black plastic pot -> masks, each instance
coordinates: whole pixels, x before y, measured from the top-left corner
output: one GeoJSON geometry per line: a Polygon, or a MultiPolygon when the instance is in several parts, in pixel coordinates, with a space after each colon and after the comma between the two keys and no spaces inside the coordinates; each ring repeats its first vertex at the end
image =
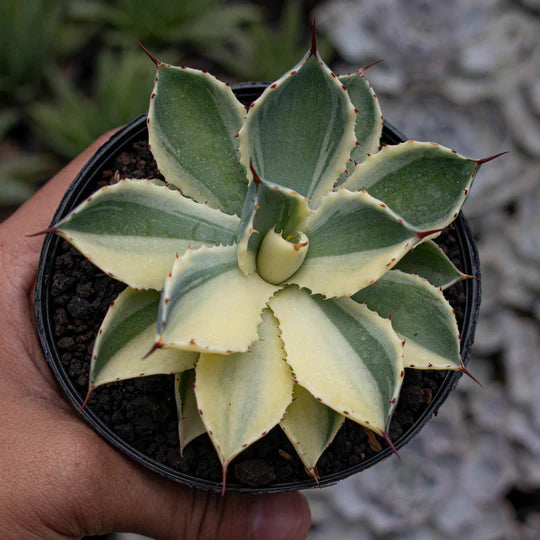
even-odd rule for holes
{"type": "MultiPolygon", "coordinates": [[[[52,318],[51,290],[54,260],[59,253],[60,237],[47,235],[42,250],[35,289],[35,307],[37,330],[46,361],[69,399],[77,410],[81,409],[82,399],[68,375],[60,359],[60,354],[55,341],[52,318]]],[[[141,116],[112,136],[85,165],[66,192],[54,216],[52,224],[56,223],[94,191],[104,169],[119,152],[131,148],[132,143],[146,136],[146,116],[141,116]]],[[[454,233],[458,240],[464,273],[477,277],[463,282],[465,297],[461,335],[461,347],[463,362],[467,362],[474,335],[480,302],[480,275],[478,255],[471,232],[464,217],[461,213],[454,223],[454,233]]],[[[214,482],[186,475],[151,458],[135,449],[120,438],[94,413],[89,406],[82,411],[82,417],[102,436],[111,444],[142,465],[170,479],[194,487],[220,492],[222,488],[220,482],[214,482]]],[[[412,427],[393,442],[398,449],[414,437],[438,410],[455,386],[462,374],[458,372],[448,372],[442,384],[423,413],[412,427]]],[[[331,485],[344,478],[368,468],[391,455],[390,448],[386,448],[357,465],[320,478],[320,486],[331,485]]],[[[252,488],[236,484],[228,485],[228,492],[260,493],[303,489],[315,487],[314,481],[306,476],[306,480],[281,484],[275,484],[262,488],[252,488]]],[[[260,83],[247,83],[234,86],[235,94],[244,104],[248,104],[259,96],[267,85],[260,83]]],[[[387,122],[383,132],[383,143],[396,144],[406,139],[387,122]]]]}

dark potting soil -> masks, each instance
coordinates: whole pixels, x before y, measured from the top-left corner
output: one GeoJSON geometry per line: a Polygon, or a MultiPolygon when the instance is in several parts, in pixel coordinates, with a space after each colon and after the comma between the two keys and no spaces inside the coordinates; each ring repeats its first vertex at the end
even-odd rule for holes
{"type": "MultiPolygon", "coordinates": [[[[174,376],[153,376],[114,383],[95,389],[86,405],[119,437],[144,454],[182,473],[207,480],[221,482],[221,465],[208,436],[204,434],[189,444],[180,456],[173,382],[174,376]]],[[[111,301],[124,289],[125,285],[108,277],[63,240],[57,253],[52,286],[50,291],[56,344],[66,371],[82,398],[86,395],[91,354],[95,337],[111,301]]],[[[266,436],[242,452],[229,466],[227,483],[257,487],[304,480],[308,477],[293,447],[280,428],[276,427],[266,436]]],[[[386,443],[354,422],[346,420],[333,442],[320,458],[317,468],[321,477],[358,465],[385,447],[386,443]]],[[[395,441],[414,424],[433,399],[447,372],[407,369],[399,401],[390,426],[390,438],[395,441]]],[[[133,144],[133,151],[121,153],[102,175],[101,185],[114,182],[116,174],[138,178],[159,177],[155,162],[144,140],[133,144]]],[[[463,283],[448,288],[445,294],[453,307],[461,331],[465,297],[463,283]]],[[[451,229],[440,235],[440,244],[457,266],[462,267],[457,240],[451,229]]]]}

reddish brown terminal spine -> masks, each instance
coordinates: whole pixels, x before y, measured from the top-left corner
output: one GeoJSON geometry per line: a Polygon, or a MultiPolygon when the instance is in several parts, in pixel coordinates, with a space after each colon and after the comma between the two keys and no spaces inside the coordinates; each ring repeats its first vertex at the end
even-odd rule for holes
{"type": "Polygon", "coordinates": [[[158,67],[164,64],[160,61],[153,55],[137,40],[137,43],[148,56],[156,66],[156,68],[160,68],[158,67]]]}

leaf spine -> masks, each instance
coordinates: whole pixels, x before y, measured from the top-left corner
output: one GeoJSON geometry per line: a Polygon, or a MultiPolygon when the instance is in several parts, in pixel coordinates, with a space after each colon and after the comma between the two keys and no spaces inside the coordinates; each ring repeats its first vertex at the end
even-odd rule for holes
{"type": "Polygon", "coordinates": [[[59,230],[57,226],[53,226],[38,232],[25,235],[25,237],[33,237],[37,236],[51,233],[55,233],[59,230]]]}
{"type": "Polygon", "coordinates": [[[463,373],[473,380],[475,382],[481,387],[483,387],[483,386],[477,378],[463,365],[461,365],[459,369],[459,371],[463,373]]]}
{"type": "Polygon", "coordinates": [[[90,383],[89,386],[87,393],[84,400],[83,401],[79,410],[79,414],[83,414],[82,413],[88,402],[90,398],[91,394],[95,388],[95,385],[92,383],[90,383]]]}
{"type": "MultiPolygon", "coordinates": [[[[148,56],[156,66],[158,69],[161,65],[165,65],[160,61],[153,55],[149,52],[149,50],[144,47],[140,41],[136,40],[136,41],[139,46],[148,56]]],[[[157,82],[157,78],[156,76],[156,80],[157,82]]]]}
{"type": "Polygon", "coordinates": [[[382,435],[386,442],[398,459],[400,462],[401,460],[401,459],[398,452],[393,443],[387,431],[384,431],[382,435]]]}
{"type": "Polygon", "coordinates": [[[151,348],[142,358],[144,360],[146,359],[157,350],[161,348],[162,346],[161,342],[159,341],[157,342],[155,342],[151,348]]]}
{"type": "Polygon", "coordinates": [[[496,158],[508,153],[508,151],[504,151],[492,156],[486,158],[475,160],[471,160],[473,161],[479,166],[492,160],[496,159],[496,158]]]}
{"type": "Polygon", "coordinates": [[[380,59],[360,68],[357,73],[360,75],[363,75],[366,70],[382,62],[383,60],[384,59],[380,59]]]}

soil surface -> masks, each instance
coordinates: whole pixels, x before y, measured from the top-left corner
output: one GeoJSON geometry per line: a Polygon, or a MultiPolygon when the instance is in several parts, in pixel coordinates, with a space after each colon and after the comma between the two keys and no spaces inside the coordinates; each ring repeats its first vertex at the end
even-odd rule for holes
{"type": "MultiPolygon", "coordinates": [[[[221,465],[208,436],[204,434],[189,444],[180,456],[173,383],[174,376],[153,376],[113,383],[96,389],[92,394],[87,405],[116,434],[139,451],[173,469],[198,478],[221,482],[221,465]]],[[[53,283],[50,291],[56,343],[65,370],[82,397],[87,393],[89,365],[94,339],[110,303],[126,286],[108,277],[67,243],[63,241],[56,256],[53,283]]],[[[228,485],[236,484],[258,488],[278,484],[305,480],[308,476],[293,447],[280,428],[276,427],[266,436],[245,450],[229,466],[227,479],[228,485]]],[[[386,447],[386,442],[347,419],[333,442],[320,458],[317,468],[321,477],[356,466],[386,447]]],[[[395,441],[413,425],[432,400],[445,377],[446,372],[407,369],[399,401],[390,426],[390,438],[395,441]]],[[[102,172],[102,185],[114,182],[118,175],[138,178],[159,177],[155,163],[145,141],[134,143],[132,152],[120,153],[110,168],[102,172]]],[[[455,310],[460,331],[463,317],[462,308],[465,298],[463,284],[457,284],[444,292],[455,310]]],[[[451,229],[441,235],[439,242],[456,265],[463,267],[456,239],[451,229]]]]}

